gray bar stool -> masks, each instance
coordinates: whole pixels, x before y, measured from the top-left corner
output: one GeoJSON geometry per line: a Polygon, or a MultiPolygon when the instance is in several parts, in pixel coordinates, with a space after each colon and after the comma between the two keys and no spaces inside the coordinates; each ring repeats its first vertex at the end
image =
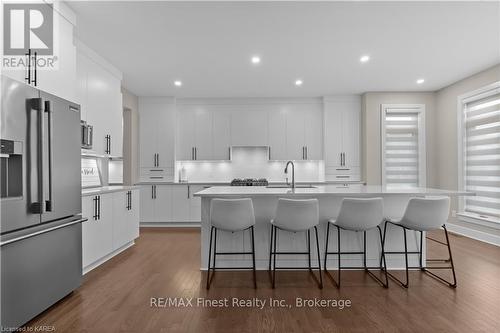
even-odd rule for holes
{"type": "Polygon", "coordinates": [[[255,252],[254,230],[255,220],[253,204],[250,198],[242,199],[212,199],[210,209],[210,222],[211,226],[209,247],[208,264],[206,288],[208,290],[215,273],[216,265],[216,255],[252,255],[253,267],[217,267],[217,269],[226,269],[235,270],[252,268],[253,272],[253,276],[254,288],[257,288],[256,277],[255,252]],[[217,252],[217,230],[232,232],[238,232],[247,230],[251,231],[252,252],[217,252]],[[212,246],[212,238],[214,238],[213,265],[211,267],[212,246]],[[211,268],[213,272],[211,280],[210,273],[211,268]]]}
{"type": "Polygon", "coordinates": [[[450,206],[450,201],[449,197],[430,197],[426,198],[411,198],[408,203],[403,217],[399,220],[391,219],[386,219],[384,230],[383,243],[385,247],[385,238],[388,225],[401,227],[403,231],[404,243],[404,252],[396,251],[385,251],[385,254],[405,254],[406,281],[404,282],[397,278],[393,274],[388,273],[390,277],[400,284],[403,288],[408,288],[409,282],[409,276],[408,272],[409,268],[415,269],[419,269],[427,274],[452,288],[456,288],[457,284],[451,249],[447,230],[445,224],[448,218],[450,206]],[[425,238],[438,243],[447,246],[449,258],[443,259],[426,259],[426,266],[423,265],[423,232],[428,231],[442,229],[445,231],[446,243],[440,241],[430,237],[425,238]],[[406,230],[420,231],[420,249],[417,251],[408,251],[406,230]],[[453,281],[451,282],[441,277],[430,271],[430,269],[449,269],[452,271],[453,281]],[[408,264],[408,254],[419,254],[419,267],[410,267],[408,264]],[[427,268],[428,262],[444,262],[449,263],[449,266],[436,266],[427,268]]]}
{"type": "Polygon", "coordinates": [[[311,265],[311,239],[310,232],[314,227],[316,238],[319,277],[318,286],[321,290],[323,287],[321,268],[321,264],[317,226],[319,223],[319,207],[317,199],[297,200],[280,198],[277,205],[276,216],[271,222],[271,239],[270,246],[269,269],[270,274],[272,269],[272,288],[275,289],[276,271],[276,259],[277,255],[298,255],[303,254],[308,256],[308,267],[280,267],[277,269],[308,269],[314,277],[311,265]],[[278,230],[290,232],[307,232],[307,252],[277,252],[277,238],[278,230]]]}
{"type": "Polygon", "coordinates": [[[329,276],[337,287],[340,288],[341,269],[355,269],[361,267],[341,267],[341,254],[363,254],[363,268],[370,276],[384,287],[388,288],[388,281],[387,270],[383,269],[385,275],[385,283],[368,269],[382,269],[381,267],[367,267],[366,258],[366,232],[377,227],[381,245],[381,257],[385,266],[385,258],[382,233],[380,226],[384,221],[383,208],[383,198],[347,198],[342,200],[340,211],[338,217],[328,221],[326,240],[324,264],[325,273],[329,276]],[[341,229],[357,232],[363,231],[363,252],[341,252],[341,229]],[[336,281],[327,269],[327,258],[329,254],[336,254],[338,259],[338,281],[336,281]],[[337,242],[338,246],[336,252],[328,252],[330,225],[337,227],[337,242]]]}

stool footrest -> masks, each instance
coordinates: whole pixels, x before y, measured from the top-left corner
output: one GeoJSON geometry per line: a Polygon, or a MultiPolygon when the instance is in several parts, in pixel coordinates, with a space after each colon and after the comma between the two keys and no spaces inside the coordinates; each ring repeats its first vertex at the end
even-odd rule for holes
{"type": "Polygon", "coordinates": [[[218,270],[253,270],[253,267],[251,266],[247,266],[249,267],[212,267],[211,269],[215,271],[218,270]]]}
{"type": "Polygon", "coordinates": [[[254,253],[250,252],[217,252],[214,254],[219,255],[250,255],[254,253]]]}

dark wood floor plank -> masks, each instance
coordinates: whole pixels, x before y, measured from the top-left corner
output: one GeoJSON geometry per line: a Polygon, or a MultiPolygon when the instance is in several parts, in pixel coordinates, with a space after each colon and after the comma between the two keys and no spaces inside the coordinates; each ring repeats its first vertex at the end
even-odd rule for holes
{"type": "MultiPolygon", "coordinates": [[[[360,332],[373,331],[396,332],[500,332],[500,248],[456,235],[451,236],[452,248],[457,270],[458,288],[454,291],[418,271],[410,273],[410,287],[407,291],[392,283],[387,291],[361,271],[343,271],[341,290],[337,290],[327,278],[324,290],[318,290],[314,281],[307,272],[279,271],[276,290],[271,289],[268,272],[258,272],[258,290],[253,290],[251,272],[217,272],[210,291],[205,290],[205,274],[199,271],[200,234],[197,229],[143,228],[136,245],[86,275],[82,287],[30,322],[27,326],[51,325],[59,332],[302,332],[360,332]],[[283,299],[294,305],[296,297],[327,299],[350,299],[352,306],[343,310],[327,308],[269,308],[260,309],[222,308],[152,308],[149,303],[151,297],[202,297],[217,299],[228,297],[270,299],[283,299]]],[[[445,256],[447,251],[428,241],[428,257],[445,256]]]]}

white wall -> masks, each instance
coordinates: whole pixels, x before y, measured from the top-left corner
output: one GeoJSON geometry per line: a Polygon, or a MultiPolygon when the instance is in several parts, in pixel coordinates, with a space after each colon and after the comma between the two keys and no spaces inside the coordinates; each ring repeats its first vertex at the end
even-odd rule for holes
{"type": "Polygon", "coordinates": [[[138,97],[136,96],[126,89],[122,87],[123,105],[124,111],[123,158],[123,170],[124,184],[129,185],[135,184],[139,178],[139,125],[138,102],[138,97]]]}
{"type": "Polygon", "coordinates": [[[413,93],[415,92],[369,92],[362,95],[362,143],[361,143],[363,167],[362,168],[362,179],[369,185],[378,185],[382,184],[381,169],[381,104],[425,104],[426,134],[426,152],[427,168],[426,173],[427,187],[435,187],[437,183],[436,161],[435,128],[436,119],[435,94],[431,92],[413,93]]]}
{"type": "MultiPolygon", "coordinates": [[[[437,186],[441,188],[456,190],[458,189],[458,150],[457,121],[461,110],[458,110],[458,97],[464,94],[475,90],[500,80],[500,64],[457,82],[436,92],[436,106],[437,110],[436,129],[436,140],[432,141],[437,148],[437,186]]],[[[480,226],[469,223],[465,223],[452,219],[457,226],[472,229],[475,234],[477,231],[500,237],[500,230],[480,226]]],[[[452,205],[452,210],[457,209],[457,200],[453,200],[452,205]]]]}

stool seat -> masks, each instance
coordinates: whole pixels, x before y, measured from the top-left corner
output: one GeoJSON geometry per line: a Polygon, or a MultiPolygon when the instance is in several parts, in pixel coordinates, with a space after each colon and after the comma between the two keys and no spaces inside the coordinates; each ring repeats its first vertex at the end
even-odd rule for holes
{"type": "MultiPolygon", "coordinates": [[[[207,291],[210,287],[211,282],[210,273],[211,269],[215,273],[216,268],[221,269],[226,269],[223,267],[216,267],[216,258],[218,254],[223,255],[252,255],[252,267],[228,267],[228,269],[253,269],[253,276],[254,288],[257,288],[256,277],[255,250],[254,228],[255,222],[255,216],[252,199],[251,198],[235,199],[222,199],[216,198],[211,200],[210,209],[210,234],[208,260],[207,280],[206,287],[207,291]],[[217,252],[217,236],[218,230],[230,232],[242,232],[248,230],[250,231],[252,249],[251,252],[217,252]],[[214,239],[213,249],[213,266],[211,266],[212,250],[212,239],[214,239]]],[[[214,274],[211,275],[213,279],[214,274]]]]}
{"type": "MultiPolygon", "coordinates": [[[[397,219],[391,218],[386,218],[382,245],[386,246],[386,235],[388,226],[392,226],[401,227],[403,231],[404,251],[384,251],[385,254],[404,254],[405,258],[405,271],[406,279],[403,281],[392,274],[388,273],[391,278],[400,284],[403,288],[408,288],[409,282],[409,268],[417,268],[453,288],[455,288],[457,284],[448,233],[445,225],[448,218],[450,206],[450,197],[427,197],[425,198],[411,198],[408,203],[402,218],[397,219]],[[432,266],[432,268],[427,268],[427,262],[424,266],[423,259],[423,248],[424,232],[444,228],[446,243],[427,237],[427,239],[431,240],[443,245],[447,246],[449,258],[443,259],[428,259],[427,261],[450,263],[445,266],[432,266]],[[420,233],[420,248],[416,251],[408,251],[407,240],[407,231],[416,231],[420,233]],[[451,269],[454,280],[449,281],[431,271],[431,269],[451,269]],[[418,267],[410,267],[408,264],[408,254],[418,254],[420,263],[418,267]]],[[[385,260],[381,256],[380,261],[385,260]]]]}
{"type": "MultiPolygon", "coordinates": [[[[311,238],[310,231],[314,228],[316,239],[316,245],[318,260],[318,271],[319,275],[318,286],[321,290],[323,286],[321,271],[321,262],[317,227],[319,223],[319,204],[317,199],[307,199],[303,200],[287,199],[280,198],[278,201],[275,218],[270,220],[271,228],[269,266],[269,273],[272,269],[272,288],[275,288],[276,272],[276,259],[277,255],[308,255],[308,267],[293,267],[293,269],[308,269],[312,274],[311,259],[311,238]],[[278,231],[297,232],[307,232],[307,252],[282,252],[277,251],[277,237],[278,231]]],[[[290,269],[283,267],[278,267],[282,269],[290,269]]]]}
{"type": "MultiPolygon", "coordinates": [[[[383,213],[383,198],[345,198],[342,201],[338,217],[329,219],[327,225],[324,264],[325,273],[331,278],[336,286],[340,289],[340,280],[342,268],[360,268],[358,267],[341,267],[341,255],[350,254],[354,254],[363,255],[363,267],[367,273],[384,287],[388,288],[388,277],[385,269],[385,282],[372,273],[367,265],[366,243],[367,231],[372,229],[377,228],[381,244],[382,252],[382,257],[385,268],[385,258],[383,250],[383,238],[380,224],[384,222],[383,213]],[[347,252],[341,250],[341,229],[344,230],[358,232],[363,232],[363,251],[353,252],[351,251],[347,252]],[[338,263],[338,277],[337,282],[327,269],[327,261],[328,255],[336,255],[338,263]],[[330,228],[331,224],[337,228],[337,251],[333,252],[328,252],[330,228]]],[[[381,266],[374,269],[382,269],[382,259],[381,266]]]]}

